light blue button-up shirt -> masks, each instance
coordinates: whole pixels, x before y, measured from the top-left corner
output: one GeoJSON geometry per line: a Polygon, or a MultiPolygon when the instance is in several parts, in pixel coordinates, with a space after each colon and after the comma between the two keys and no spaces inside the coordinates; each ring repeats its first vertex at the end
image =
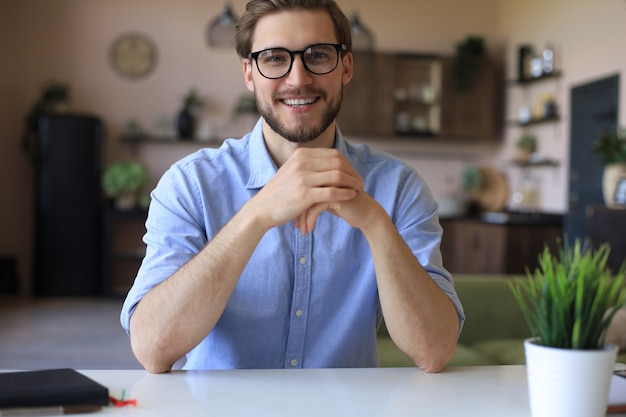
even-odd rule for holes
{"type": "MultiPolygon", "coordinates": [[[[184,369],[364,367],[377,366],[376,331],[382,317],[374,268],[369,246],[363,234],[340,218],[324,212],[319,217],[313,232],[302,236],[291,222],[269,230],[258,245],[242,274],[221,317],[209,335],[178,363],[184,369]]],[[[152,195],[144,240],[147,245],[147,252],[132,288],[126,298],[121,315],[122,326],[129,332],[129,320],[135,306],[149,290],[170,276],[203,248],[247,201],[272,179],[277,169],[265,147],[260,119],[253,131],[241,139],[229,139],[218,149],[202,149],[175,163],[162,177],[152,195]]],[[[437,205],[427,187],[415,170],[390,155],[345,141],[337,128],[335,146],[364,179],[365,190],[382,205],[419,261],[456,306],[461,324],[464,319],[462,308],[454,290],[451,275],[443,268],[439,247],[442,230],[438,222],[437,205]]]]}

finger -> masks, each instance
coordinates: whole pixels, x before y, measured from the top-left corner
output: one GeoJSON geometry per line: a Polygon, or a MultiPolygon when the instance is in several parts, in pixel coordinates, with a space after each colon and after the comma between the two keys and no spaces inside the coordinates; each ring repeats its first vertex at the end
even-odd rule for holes
{"type": "Polygon", "coordinates": [[[287,162],[296,171],[328,174],[328,176],[320,177],[315,178],[324,178],[326,181],[317,185],[335,185],[339,186],[343,181],[347,181],[346,187],[354,188],[360,191],[363,189],[363,181],[360,175],[352,166],[337,150],[331,149],[321,149],[319,148],[309,149],[299,148],[287,162]]]}
{"type": "Polygon", "coordinates": [[[307,233],[312,232],[315,228],[317,220],[321,213],[326,210],[329,205],[327,202],[322,204],[317,204],[309,208],[305,213],[305,221],[307,233]]]}

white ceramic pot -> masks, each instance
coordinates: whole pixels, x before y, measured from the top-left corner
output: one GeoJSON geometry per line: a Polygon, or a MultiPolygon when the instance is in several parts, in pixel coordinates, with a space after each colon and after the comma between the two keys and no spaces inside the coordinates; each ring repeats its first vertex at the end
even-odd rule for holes
{"type": "Polygon", "coordinates": [[[603,189],[603,198],[607,207],[614,207],[618,205],[615,202],[615,194],[618,180],[622,178],[626,178],[626,163],[614,163],[612,164],[605,165],[603,173],[602,185],[603,189]]]}
{"type": "Polygon", "coordinates": [[[611,377],[617,354],[617,345],[607,345],[604,349],[594,350],[579,350],[545,347],[535,343],[533,339],[527,339],[524,343],[526,360],[530,405],[532,417],[604,417],[606,413],[611,377]]]}

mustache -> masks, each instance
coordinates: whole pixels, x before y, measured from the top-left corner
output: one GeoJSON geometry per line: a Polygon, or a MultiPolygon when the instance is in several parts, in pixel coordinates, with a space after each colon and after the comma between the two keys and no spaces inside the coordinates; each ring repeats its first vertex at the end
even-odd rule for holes
{"type": "Polygon", "coordinates": [[[312,87],[308,88],[302,88],[288,89],[280,91],[277,91],[272,94],[272,98],[275,100],[279,100],[285,97],[302,96],[319,96],[323,99],[327,98],[326,97],[326,93],[324,90],[317,88],[312,87]]]}

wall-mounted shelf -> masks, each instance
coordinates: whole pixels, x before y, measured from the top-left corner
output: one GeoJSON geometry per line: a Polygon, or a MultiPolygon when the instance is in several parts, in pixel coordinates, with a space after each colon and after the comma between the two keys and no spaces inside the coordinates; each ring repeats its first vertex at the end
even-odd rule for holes
{"type": "Polygon", "coordinates": [[[516,121],[510,121],[509,124],[510,125],[521,127],[526,127],[543,124],[555,123],[560,121],[560,115],[554,115],[552,116],[532,119],[528,121],[524,122],[516,121]]]}
{"type": "Polygon", "coordinates": [[[524,168],[543,167],[556,167],[560,166],[560,161],[555,160],[546,158],[547,159],[533,160],[526,161],[514,160],[511,161],[511,165],[524,168]]]}
{"type": "Polygon", "coordinates": [[[522,79],[509,80],[508,83],[510,85],[527,86],[526,85],[537,83],[548,80],[551,80],[562,77],[562,71],[555,71],[551,73],[545,73],[538,77],[522,79]]]}

